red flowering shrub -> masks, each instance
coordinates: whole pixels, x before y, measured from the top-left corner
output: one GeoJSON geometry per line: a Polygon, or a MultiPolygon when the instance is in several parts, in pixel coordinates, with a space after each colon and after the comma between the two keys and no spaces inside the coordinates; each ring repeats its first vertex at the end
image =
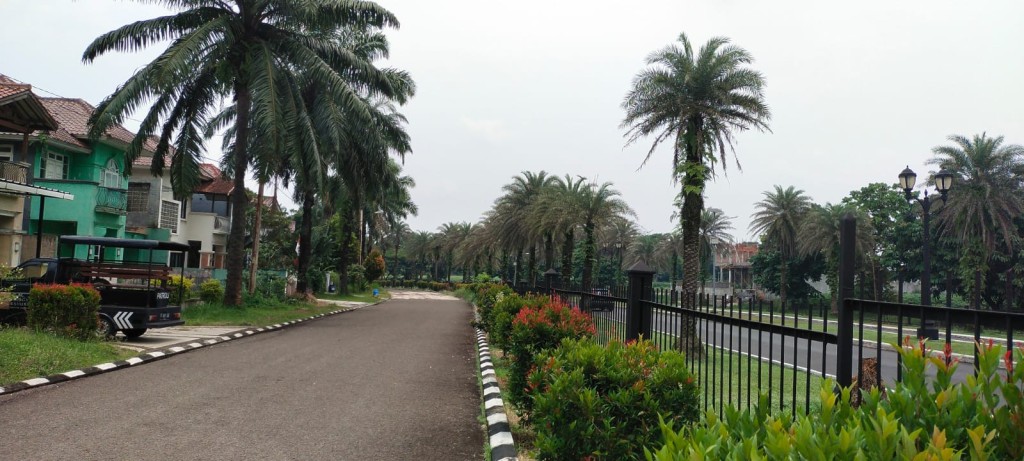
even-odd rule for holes
{"type": "Polygon", "coordinates": [[[90,285],[49,285],[37,284],[30,290],[27,311],[27,326],[39,331],[49,331],[58,335],[83,340],[93,339],[97,336],[98,310],[100,302],[100,293],[90,285]]]}
{"type": "Polygon", "coordinates": [[[536,310],[552,302],[547,295],[532,295],[520,296],[516,294],[510,294],[497,301],[492,309],[488,310],[488,319],[481,323],[488,326],[488,331],[491,343],[503,350],[508,348],[514,320],[522,309],[527,308],[536,310]]]}
{"type": "Polygon", "coordinates": [[[660,351],[649,341],[622,343],[615,340],[605,347],[588,340],[565,339],[558,348],[538,356],[538,366],[529,374],[528,383],[534,406],[528,418],[536,433],[536,446],[542,459],[566,460],[571,459],[635,460],[643,458],[643,449],[660,438],[659,417],[666,423],[679,427],[699,420],[698,398],[699,392],[695,377],[686,368],[684,356],[678,351],[660,351]]]}
{"type": "Polygon", "coordinates": [[[529,410],[531,404],[527,391],[527,374],[534,365],[535,355],[545,350],[558,347],[563,339],[576,339],[592,337],[596,331],[594,323],[589,315],[560,301],[554,300],[535,307],[523,307],[516,315],[512,323],[512,328],[507,340],[505,351],[510,360],[509,386],[512,401],[521,409],[529,410]]]}

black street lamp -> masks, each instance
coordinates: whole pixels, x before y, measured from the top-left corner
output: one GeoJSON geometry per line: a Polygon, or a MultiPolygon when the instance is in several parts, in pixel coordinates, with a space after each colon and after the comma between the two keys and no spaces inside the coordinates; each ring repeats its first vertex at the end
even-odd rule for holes
{"type": "MultiPolygon", "coordinates": [[[[917,175],[908,167],[899,174],[899,185],[904,190],[907,201],[915,200],[921,205],[923,214],[923,263],[921,279],[921,304],[927,306],[931,306],[931,291],[930,218],[930,207],[935,196],[929,196],[926,188],[923,198],[916,198],[911,194],[916,182],[917,175]]],[[[952,185],[954,175],[942,169],[933,176],[934,184],[941,198],[945,202],[947,194],[952,185]]]]}

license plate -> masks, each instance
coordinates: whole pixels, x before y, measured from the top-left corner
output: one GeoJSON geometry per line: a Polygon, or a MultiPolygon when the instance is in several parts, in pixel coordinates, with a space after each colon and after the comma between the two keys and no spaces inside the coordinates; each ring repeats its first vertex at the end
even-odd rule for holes
{"type": "Polygon", "coordinates": [[[159,315],[159,319],[162,320],[166,320],[170,318],[170,314],[168,313],[160,313],[159,315]]]}
{"type": "Polygon", "coordinates": [[[169,299],[169,293],[167,292],[158,292],[156,295],[157,299],[169,299]]]}

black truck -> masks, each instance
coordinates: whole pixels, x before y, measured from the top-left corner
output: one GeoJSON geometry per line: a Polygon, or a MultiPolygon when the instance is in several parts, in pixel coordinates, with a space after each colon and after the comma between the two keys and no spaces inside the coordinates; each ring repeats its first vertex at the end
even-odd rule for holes
{"type": "MultiPolygon", "coordinates": [[[[0,321],[7,323],[24,323],[28,303],[28,294],[34,284],[60,284],[81,283],[93,285],[100,292],[99,333],[112,338],[119,330],[128,338],[136,338],[144,334],[148,329],[182,325],[181,305],[170,305],[171,292],[168,284],[172,270],[165,262],[169,252],[186,252],[191,247],[180,243],[149,240],[78,236],[61,236],[58,240],[57,255],[74,255],[77,246],[89,246],[87,258],[62,257],[30,259],[20,264],[17,278],[2,281],[4,286],[11,287],[14,297],[9,303],[0,306],[0,321]]],[[[183,299],[180,292],[177,299],[183,299]]]]}

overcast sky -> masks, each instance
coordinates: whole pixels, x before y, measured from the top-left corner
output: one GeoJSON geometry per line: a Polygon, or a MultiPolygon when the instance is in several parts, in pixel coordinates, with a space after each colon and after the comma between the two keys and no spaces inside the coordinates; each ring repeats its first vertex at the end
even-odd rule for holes
{"type": "MultiPolygon", "coordinates": [[[[715,36],[725,36],[754,55],[753,67],[766,77],[766,100],[772,110],[771,133],[747,132],[737,136],[736,153],[744,170],[738,171],[733,163],[708,187],[706,205],[720,208],[734,218],[736,238],[745,239],[754,204],[775,184],[800,188],[820,203],[835,202],[869,182],[893,182],[906,165],[923,175],[932,149],[952,134],[1004,135],[1008,143],[1024,143],[1024,1],[860,1],[856,2],[788,1],[525,1],[386,0],[379,2],[398,16],[402,28],[391,32],[391,65],[410,71],[418,86],[417,96],[403,108],[415,151],[405,159],[405,172],[418,182],[412,196],[421,213],[408,221],[413,230],[433,230],[446,221],[478,221],[511,178],[524,170],[584,176],[599,182],[610,181],[636,211],[638,224],[648,233],[671,230],[672,201],[680,189],[670,181],[671,149],[662,148],[639,170],[649,142],[624,147],[621,101],[648,54],[670,44],[683,31],[696,46],[715,36]]],[[[1,27],[0,72],[44,90],[97,103],[156,53],[110,54],[88,66],[79,61],[85,46],[98,35],[129,22],[167,13],[160,7],[122,0],[0,0],[1,27]]]]}

